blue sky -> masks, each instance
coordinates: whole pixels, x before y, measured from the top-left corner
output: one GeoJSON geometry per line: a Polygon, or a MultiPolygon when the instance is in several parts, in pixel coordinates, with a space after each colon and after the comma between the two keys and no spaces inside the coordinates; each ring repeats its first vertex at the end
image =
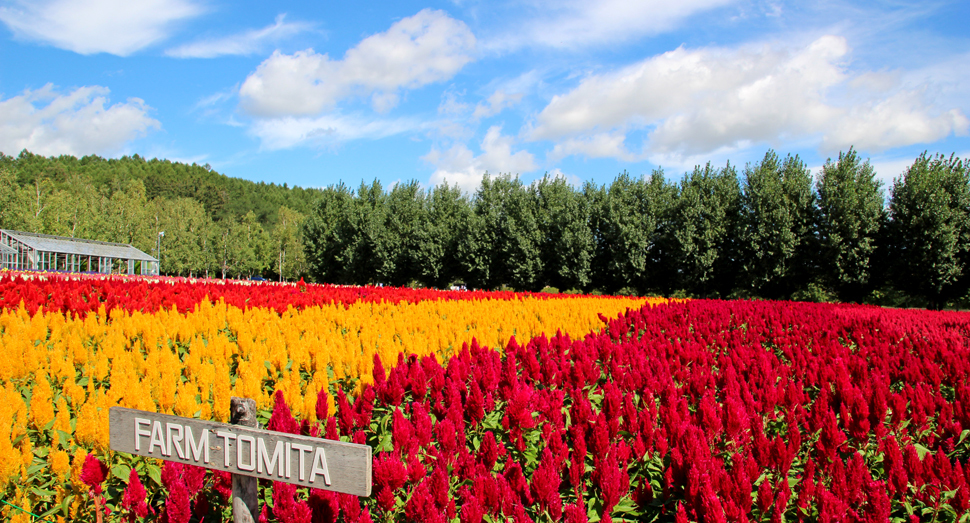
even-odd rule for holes
{"type": "Polygon", "coordinates": [[[970,2],[791,2],[763,0],[589,1],[297,2],[230,2],[221,0],[0,0],[0,152],[14,156],[24,148],[43,155],[134,155],[208,164],[221,173],[253,180],[317,188],[342,181],[353,187],[376,178],[387,184],[414,179],[429,187],[445,180],[472,192],[485,172],[519,174],[527,183],[547,173],[608,184],[621,170],[640,176],[660,166],[674,180],[698,163],[739,164],[760,160],[767,149],[798,154],[816,171],[829,158],[853,146],[873,162],[879,177],[889,185],[922,150],[970,157],[970,38],[966,33],[970,2]]]}

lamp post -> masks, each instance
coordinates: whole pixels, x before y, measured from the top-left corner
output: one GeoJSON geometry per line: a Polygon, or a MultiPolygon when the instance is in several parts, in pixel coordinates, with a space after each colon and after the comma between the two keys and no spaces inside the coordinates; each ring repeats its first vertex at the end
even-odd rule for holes
{"type": "Polygon", "coordinates": [[[156,253],[158,257],[158,275],[161,275],[160,266],[161,268],[161,251],[160,253],[161,238],[164,237],[165,233],[164,231],[159,231],[157,238],[157,242],[156,253]]]}

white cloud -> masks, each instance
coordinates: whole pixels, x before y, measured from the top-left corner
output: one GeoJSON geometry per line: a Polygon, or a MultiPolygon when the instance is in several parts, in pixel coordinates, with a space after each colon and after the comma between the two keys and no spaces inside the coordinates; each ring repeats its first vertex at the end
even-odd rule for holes
{"type": "Polygon", "coordinates": [[[331,60],[327,54],[319,54],[310,48],[291,55],[275,52],[246,79],[240,90],[243,109],[258,117],[311,116],[332,108],[342,99],[355,96],[371,96],[374,109],[382,113],[397,104],[399,89],[410,89],[449,79],[471,60],[476,43],[475,37],[464,23],[451,18],[444,12],[425,9],[415,15],[396,22],[385,32],[370,36],[348,51],[342,60],[331,60]]]}
{"type": "Polygon", "coordinates": [[[850,146],[875,150],[934,141],[953,133],[967,132],[967,118],[958,110],[938,109],[916,90],[891,85],[892,75],[850,74],[844,61],[849,51],[845,38],[826,35],[798,49],[776,44],[733,48],[676,49],[610,73],[589,76],[570,92],[554,97],[525,131],[532,140],[553,140],[557,143],[550,155],[556,159],[571,154],[627,160],[638,158],[664,159],[676,163],[690,157],[745,148],[755,144],[817,136],[826,150],[846,149],[850,146]],[[634,130],[649,131],[641,151],[630,153],[623,145],[627,133],[634,130]]]}
{"type": "Polygon", "coordinates": [[[488,130],[481,144],[481,154],[477,156],[463,144],[456,144],[446,151],[441,151],[435,148],[421,158],[437,168],[429,180],[429,186],[436,186],[446,181],[450,184],[456,184],[466,191],[472,192],[478,187],[485,172],[518,174],[535,170],[537,166],[533,154],[523,150],[512,153],[513,138],[501,135],[501,126],[492,126],[488,130]]]}
{"type": "Polygon", "coordinates": [[[616,158],[626,161],[638,161],[636,155],[630,153],[625,146],[626,136],[620,132],[598,133],[587,136],[566,139],[557,143],[547,156],[551,160],[556,161],[571,155],[580,155],[590,158],[616,158]]]}
{"type": "Polygon", "coordinates": [[[584,181],[576,175],[564,173],[560,168],[556,168],[546,173],[553,179],[562,178],[572,187],[577,190],[581,189],[584,184],[584,181]]]}
{"type": "Polygon", "coordinates": [[[903,91],[883,100],[867,103],[853,108],[835,124],[834,128],[825,135],[822,146],[824,150],[835,151],[849,144],[863,150],[872,150],[879,151],[899,146],[937,141],[951,134],[966,135],[970,126],[970,120],[959,110],[953,109],[937,115],[929,114],[919,91],[903,91]]]}
{"type": "Polygon", "coordinates": [[[499,113],[505,109],[513,106],[519,102],[523,96],[521,93],[507,93],[501,89],[496,91],[484,102],[480,102],[476,107],[473,113],[472,118],[476,120],[485,117],[490,117],[499,113]]]}
{"type": "Polygon", "coordinates": [[[60,48],[87,55],[104,52],[121,56],[126,56],[167,38],[177,23],[200,15],[204,10],[197,2],[190,0],[15,0],[0,8],[0,21],[7,25],[17,38],[45,43],[60,48]]]}
{"type": "Polygon", "coordinates": [[[574,48],[590,45],[599,45],[632,40],[647,35],[658,34],[675,28],[691,15],[731,3],[735,0],[684,0],[673,2],[662,0],[603,0],[592,2],[585,0],[549,1],[537,2],[536,9],[540,14],[520,24],[510,23],[511,30],[492,40],[487,46],[499,49],[508,49],[531,45],[559,48],[574,48]]]}
{"type": "Polygon", "coordinates": [[[284,21],[286,14],[280,14],[276,18],[274,23],[264,28],[250,30],[234,35],[218,38],[201,40],[166,50],[166,55],[178,58],[210,58],[227,55],[252,55],[258,53],[268,45],[294,35],[301,33],[310,29],[312,24],[298,22],[288,23],[284,21]]]}
{"type": "Polygon", "coordinates": [[[44,156],[65,154],[79,156],[90,154],[111,154],[120,151],[129,141],[142,136],[150,130],[162,127],[158,121],[148,116],[150,109],[141,99],[129,98],[126,102],[109,105],[107,87],[95,86],[80,87],[67,94],[58,94],[49,83],[41,89],[27,90],[22,94],[0,101],[0,150],[8,154],[18,154],[23,148],[44,156]]]}
{"type": "Polygon", "coordinates": [[[287,117],[254,121],[250,128],[250,133],[260,139],[261,145],[264,149],[271,150],[287,149],[299,146],[311,146],[321,148],[333,147],[343,142],[358,139],[377,139],[423,128],[423,124],[409,119],[377,120],[334,114],[330,114],[317,117],[287,117]]]}

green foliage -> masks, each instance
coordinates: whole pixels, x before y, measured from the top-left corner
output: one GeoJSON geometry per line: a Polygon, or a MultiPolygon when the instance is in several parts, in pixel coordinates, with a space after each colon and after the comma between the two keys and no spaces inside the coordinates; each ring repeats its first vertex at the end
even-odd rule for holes
{"type": "Polygon", "coordinates": [[[432,189],[425,201],[424,222],[417,225],[415,233],[417,243],[414,258],[418,278],[427,285],[438,288],[446,288],[453,282],[463,277],[459,261],[459,251],[463,236],[462,231],[467,228],[472,215],[470,205],[458,186],[450,186],[445,183],[437,186],[432,189]]]}
{"type": "Polygon", "coordinates": [[[860,301],[866,294],[872,283],[873,268],[872,261],[876,247],[877,236],[885,221],[884,200],[879,181],[875,179],[875,173],[868,161],[863,162],[852,148],[846,153],[841,153],[837,162],[827,161],[818,180],[820,253],[822,258],[821,276],[826,283],[834,288],[842,301],[860,301]]]}
{"type": "Polygon", "coordinates": [[[889,210],[892,259],[901,289],[927,300],[934,308],[942,308],[946,301],[965,295],[969,281],[966,277],[970,247],[970,173],[962,161],[954,157],[929,156],[924,152],[893,185],[889,210]]]}
{"type": "Polygon", "coordinates": [[[677,200],[677,188],[666,181],[662,171],[657,170],[647,179],[634,180],[626,173],[621,173],[608,188],[598,188],[590,184],[584,187],[584,195],[592,210],[592,226],[595,235],[596,249],[593,284],[613,291],[627,286],[645,290],[663,288],[672,273],[670,252],[673,210],[677,200]]]}
{"type": "Polygon", "coordinates": [[[737,258],[734,239],[738,224],[740,190],[735,169],[729,164],[721,169],[716,169],[709,163],[703,167],[695,167],[694,171],[686,175],[681,184],[673,219],[673,236],[676,246],[676,254],[673,259],[678,271],[677,279],[681,287],[692,293],[706,296],[716,292],[727,294],[734,286],[737,258]]]}
{"type": "Polygon", "coordinates": [[[509,175],[500,175],[494,179],[486,173],[481,184],[472,201],[472,213],[463,232],[463,243],[458,251],[470,285],[477,288],[495,288],[505,284],[519,290],[538,290],[542,288],[541,279],[543,261],[540,255],[541,232],[537,218],[537,204],[531,193],[518,178],[513,178],[509,175]]]}
{"type": "MultiPolygon", "coordinates": [[[[163,243],[175,242],[170,265],[162,263],[162,273],[173,274],[249,276],[270,268],[274,255],[266,246],[263,231],[275,232],[282,206],[304,215],[321,192],[230,178],[214,172],[207,166],[189,165],[160,160],[146,160],[138,156],[111,159],[89,156],[78,158],[71,156],[45,157],[24,151],[17,158],[0,154],[0,227],[72,237],[129,243],[148,253],[155,253],[159,232],[173,225],[177,237],[170,237],[167,231],[163,243]],[[236,229],[247,219],[246,231],[236,229]],[[183,216],[173,216],[172,212],[189,212],[183,216]]],[[[161,255],[167,256],[164,243],[161,255]]],[[[278,263],[271,266],[278,271],[278,263]]]]}
{"type": "Polygon", "coordinates": [[[774,151],[768,151],[762,161],[745,169],[740,198],[739,253],[743,278],[739,286],[756,296],[776,299],[788,296],[796,289],[803,287],[817,248],[814,244],[815,196],[812,190],[812,179],[809,171],[798,157],[787,156],[783,163],[774,151]]]}
{"type": "Polygon", "coordinates": [[[588,225],[591,211],[588,201],[570,187],[564,177],[551,177],[547,174],[532,187],[537,203],[536,213],[541,236],[540,245],[540,255],[543,261],[542,281],[556,288],[581,288],[589,285],[592,260],[594,253],[594,239],[592,231],[588,225]]]}

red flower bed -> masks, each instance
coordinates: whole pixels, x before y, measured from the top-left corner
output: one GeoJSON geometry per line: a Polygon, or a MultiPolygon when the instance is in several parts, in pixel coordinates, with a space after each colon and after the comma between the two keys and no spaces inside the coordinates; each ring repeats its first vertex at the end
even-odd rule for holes
{"type": "Polygon", "coordinates": [[[302,493],[285,484],[273,485],[273,506],[263,508],[266,519],[291,522],[395,520],[424,522],[501,520],[530,521],[816,521],[821,522],[964,521],[970,508],[970,440],[970,314],[888,310],[871,307],[764,302],[695,301],[637,310],[607,321],[607,329],[579,340],[539,337],[521,345],[511,342],[503,354],[471,344],[442,366],[434,357],[401,357],[389,372],[376,365],[374,386],[367,386],[355,401],[336,389],[336,413],[327,412],[326,390],[318,400],[319,427],[293,420],[280,395],[268,428],[368,443],[375,447],[373,497],[365,501],[321,491],[302,493]]]}
{"type": "Polygon", "coordinates": [[[0,309],[18,307],[22,302],[31,315],[42,309],[49,312],[72,313],[82,317],[91,312],[96,312],[103,305],[108,312],[116,308],[132,311],[150,312],[176,307],[179,312],[188,312],[205,298],[213,302],[223,299],[228,305],[242,308],[263,307],[282,313],[290,307],[300,310],[310,306],[336,303],[349,304],[360,302],[417,302],[427,300],[475,300],[488,299],[507,300],[526,295],[542,299],[564,296],[540,293],[522,293],[491,291],[446,291],[392,287],[322,285],[299,283],[283,283],[177,278],[115,277],[66,275],[22,276],[16,273],[0,273],[0,309]]]}

